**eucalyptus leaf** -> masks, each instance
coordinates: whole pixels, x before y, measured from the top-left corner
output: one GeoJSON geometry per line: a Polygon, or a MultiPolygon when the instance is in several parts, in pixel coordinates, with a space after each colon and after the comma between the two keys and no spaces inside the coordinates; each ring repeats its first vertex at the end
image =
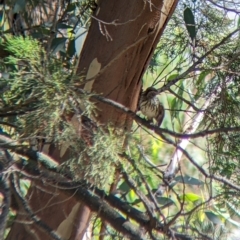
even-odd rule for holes
{"type": "Polygon", "coordinates": [[[57,38],[53,39],[51,47],[53,54],[58,53],[56,52],[63,51],[64,53],[65,49],[65,44],[67,40],[67,38],[63,37],[59,38],[57,38]]]}
{"type": "Polygon", "coordinates": [[[207,217],[212,223],[217,224],[222,224],[222,222],[219,216],[213,212],[211,211],[205,211],[205,213],[207,217]]]}
{"type": "Polygon", "coordinates": [[[174,180],[177,182],[186,184],[191,185],[198,185],[196,186],[204,185],[204,182],[198,179],[191,177],[187,175],[183,176],[177,176],[174,180]]]}
{"type": "Polygon", "coordinates": [[[191,9],[187,7],[186,9],[185,7],[184,14],[184,19],[186,26],[187,30],[192,41],[196,38],[196,32],[195,19],[193,13],[191,9]]]}
{"type": "Polygon", "coordinates": [[[26,5],[26,0],[17,0],[15,3],[13,10],[13,13],[18,13],[24,10],[26,5]]]}
{"type": "Polygon", "coordinates": [[[82,50],[83,45],[85,41],[87,34],[87,30],[85,28],[81,27],[77,30],[77,31],[75,35],[75,46],[77,55],[79,56],[82,50]]]}
{"type": "Polygon", "coordinates": [[[187,193],[183,195],[182,194],[181,199],[183,199],[187,202],[194,202],[199,200],[203,198],[202,197],[196,194],[192,193],[187,193]]]}
{"type": "Polygon", "coordinates": [[[68,4],[66,11],[66,12],[70,12],[75,10],[77,6],[77,3],[75,2],[68,4]]]}
{"type": "Polygon", "coordinates": [[[162,205],[166,206],[166,205],[170,206],[171,205],[177,205],[175,203],[171,198],[163,197],[159,196],[161,197],[156,196],[156,199],[159,204],[162,205]]]}
{"type": "Polygon", "coordinates": [[[121,185],[120,183],[120,187],[119,185],[118,190],[120,190],[124,192],[125,192],[125,193],[130,191],[130,188],[128,184],[124,181],[121,185]]]}
{"type": "Polygon", "coordinates": [[[175,79],[180,75],[178,74],[174,74],[170,75],[167,79],[167,82],[169,82],[175,79]]]}
{"type": "Polygon", "coordinates": [[[71,58],[76,52],[75,43],[75,39],[71,39],[69,42],[67,52],[67,56],[71,58]]]}
{"type": "Polygon", "coordinates": [[[57,29],[66,29],[73,28],[73,27],[64,23],[57,23],[57,29]]]}

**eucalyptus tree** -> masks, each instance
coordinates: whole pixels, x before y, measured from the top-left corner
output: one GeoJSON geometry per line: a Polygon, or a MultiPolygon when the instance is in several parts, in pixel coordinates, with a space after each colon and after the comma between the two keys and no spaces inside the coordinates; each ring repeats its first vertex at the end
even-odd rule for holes
{"type": "Polygon", "coordinates": [[[239,119],[238,112],[239,70],[239,28],[238,24],[239,4],[227,1],[179,1],[177,8],[177,1],[97,1],[52,1],[19,1],[4,1],[1,12],[1,83],[0,117],[1,131],[1,192],[2,196],[1,235],[8,239],[82,239],[86,237],[104,239],[202,239],[225,239],[233,227],[238,227],[238,196],[240,187],[238,178],[239,160],[238,143],[239,119]],[[154,99],[164,107],[164,118],[160,128],[154,118],[151,123],[151,114],[139,105],[140,94],[149,87],[154,87],[154,99]]]}

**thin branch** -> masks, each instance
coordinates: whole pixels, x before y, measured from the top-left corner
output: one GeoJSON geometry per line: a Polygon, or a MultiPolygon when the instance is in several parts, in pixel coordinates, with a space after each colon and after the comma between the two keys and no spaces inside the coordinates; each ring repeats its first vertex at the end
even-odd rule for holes
{"type": "Polygon", "coordinates": [[[14,152],[18,154],[23,156],[28,157],[33,160],[39,162],[45,166],[49,169],[56,170],[59,164],[54,159],[50,157],[46,154],[31,149],[23,145],[17,141],[15,141],[8,137],[2,134],[0,134],[0,146],[3,148],[10,149],[14,152]]]}
{"type": "MultiPolygon", "coordinates": [[[[210,135],[221,132],[227,133],[230,132],[238,132],[240,131],[240,127],[219,128],[210,130],[206,130],[194,133],[184,133],[186,134],[179,133],[166,129],[160,128],[156,126],[151,124],[147,121],[139,116],[128,108],[121,104],[110,99],[97,95],[91,95],[91,97],[109,105],[110,105],[120,110],[128,115],[134,119],[135,121],[153,131],[160,136],[161,136],[162,133],[168,134],[176,138],[186,139],[193,138],[203,137],[209,135],[210,135]]],[[[204,112],[206,110],[203,105],[203,107],[200,111],[200,112],[204,112]]],[[[76,89],[81,93],[86,93],[81,89],[76,89]]]]}
{"type": "MultiPolygon", "coordinates": [[[[176,151],[174,153],[170,161],[170,162],[165,171],[164,176],[165,179],[169,179],[173,177],[176,173],[178,169],[181,158],[183,153],[180,149],[186,149],[186,148],[190,142],[188,137],[180,141],[177,145],[176,151]]],[[[199,111],[193,118],[191,123],[187,129],[186,129],[185,133],[190,134],[194,134],[194,133],[197,129],[202,121],[204,117],[205,113],[204,111],[199,111]]],[[[214,101],[221,92],[221,88],[220,86],[216,86],[212,91],[211,95],[207,98],[202,108],[203,109],[208,109],[209,107],[214,101]]],[[[228,84],[232,83],[232,78],[229,78],[226,82],[226,84],[228,84]]],[[[208,133],[210,132],[208,131],[204,131],[208,133]]],[[[214,130],[209,130],[212,131],[214,130]]],[[[217,132],[216,130],[215,133],[217,132]]]]}
{"type": "MultiPolygon", "coordinates": [[[[215,175],[211,174],[209,174],[193,159],[186,150],[182,148],[177,144],[173,141],[162,134],[162,136],[161,137],[167,142],[181,151],[190,162],[203,174],[206,178],[213,179],[221,183],[226,185],[235,190],[240,191],[240,186],[236,185],[227,179],[223,177],[219,177],[215,175]]],[[[168,176],[171,177],[173,176],[168,176]]]]}
{"type": "Polygon", "coordinates": [[[145,9],[146,4],[144,1],[144,6],[142,8],[141,12],[135,17],[124,22],[119,22],[119,19],[116,19],[110,22],[107,22],[100,19],[92,15],[91,18],[95,19],[98,22],[105,25],[121,26],[124,25],[131,23],[129,22],[133,22],[135,21],[139,18],[140,18],[143,13],[145,9]]]}
{"type": "Polygon", "coordinates": [[[136,165],[135,161],[126,154],[125,153],[121,155],[123,156],[123,157],[128,160],[128,162],[132,165],[134,169],[137,173],[141,179],[141,180],[145,186],[146,189],[148,193],[150,199],[154,204],[154,208],[159,211],[160,215],[162,218],[164,222],[164,224],[166,224],[166,220],[164,216],[161,211],[161,210],[158,206],[157,200],[155,198],[152,192],[150,187],[146,181],[145,178],[142,173],[138,168],[136,165]]]}
{"type": "Polygon", "coordinates": [[[221,9],[225,10],[226,11],[230,11],[235,13],[238,14],[240,13],[240,9],[239,11],[236,7],[235,9],[226,7],[227,6],[222,6],[211,0],[207,0],[207,1],[221,9]]]}
{"type": "Polygon", "coordinates": [[[209,55],[215,50],[222,45],[226,43],[229,38],[230,38],[235,34],[240,31],[240,28],[238,28],[232,32],[222,39],[219,43],[215,45],[208,51],[205,54],[198,58],[198,60],[191,65],[186,71],[181,74],[176,78],[174,80],[170,81],[162,87],[160,88],[158,92],[160,93],[170,89],[170,87],[174,85],[180,80],[190,73],[195,70],[195,68],[197,65],[202,63],[205,58],[209,55]]]}
{"type": "Polygon", "coordinates": [[[154,216],[154,207],[152,202],[150,202],[148,198],[137,188],[136,184],[129,176],[124,170],[122,166],[121,168],[121,171],[124,179],[130,187],[132,189],[133,189],[137,196],[139,197],[147,211],[148,214],[151,220],[149,221],[156,221],[156,218],[154,216]]]}
{"type": "Polygon", "coordinates": [[[87,183],[84,180],[76,182],[69,181],[63,182],[58,181],[58,180],[53,172],[47,171],[41,168],[41,171],[35,171],[38,167],[37,163],[33,163],[34,167],[29,161],[24,161],[26,162],[19,163],[18,166],[22,171],[27,171],[31,176],[34,175],[39,178],[39,181],[44,181],[45,184],[55,183],[57,188],[67,194],[74,197],[78,200],[81,201],[90,208],[92,212],[97,212],[100,218],[105,221],[109,223],[113,228],[125,235],[130,237],[130,239],[134,239],[139,240],[143,239],[141,230],[119,214],[118,211],[122,212],[128,217],[134,220],[143,227],[147,229],[154,229],[161,233],[165,234],[167,236],[178,236],[178,239],[186,239],[191,240],[191,238],[184,234],[177,233],[171,229],[165,230],[164,226],[156,221],[154,227],[151,223],[150,219],[147,215],[132,207],[127,203],[118,198],[112,194],[108,195],[103,191],[87,183]],[[117,212],[114,208],[118,209],[117,212]]]}
{"type": "Polygon", "coordinates": [[[198,112],[199,111],[205,111],[203,110],[202,110],[198,108],[194,105],[192,104],[194,103],[192,103],[181,96],[177,94],[176,93],[175,91],[171,90],[171,89],[170,87],[168,91],[176,97],[178,98],[190,106],[196,111],[198,112]]]}

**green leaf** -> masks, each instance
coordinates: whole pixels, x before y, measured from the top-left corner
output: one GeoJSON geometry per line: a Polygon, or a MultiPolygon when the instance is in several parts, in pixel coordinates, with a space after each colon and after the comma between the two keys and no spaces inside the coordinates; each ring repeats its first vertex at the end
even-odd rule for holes
{"type": "Polygon", "coordinates": [[[183,199],[188,202],[194,202],[199,200],[203,198],[202,197],[196,194],[192,193],[187,193],[183,195],[179,198],[183,199]]]}
{"type": "Polygon", "coordinates": [[[75,46],[78,57],[79,56],[81,52],[82,48],[86,38],[87,32],[88,31],[84,28],[82,27],[78,29],[76,33],[75,42],[75,46]]]}
{"type": "Polygon", "coordinates": [[[176,109],[177,101],[176,97],[174,97],[174,98],[171,102],[171,109],[176,109]]]}
{"type": "Polygon", "coordinates": [[[26,195],[30,186],[30,181],[28,180],[20,179],[20,188],[23,196],[27,196],[26,195]]]}
{"type": "Polygon", "coordinates": [[[128,184],[124,181],[118,188],[118,190],[122,190],[121,191],[125,192],[125,193],[130,191],[130,188],[128,184]]]}
{"type": "Polygon", "coordinates": [[[180,112],[176,111],[173,110],[179,109],[179,101],[175,96],[174,98],[171,102],[171,109],[174,111],[171,111],[170,113],[173,119],[177,118],[177,117],[179,113],[180,112]]]}
{"type": "Polygon", "coordinates": [[[226,204],[227,208],[231,215],[235,215],[238,216],[239,219],[240,215],[240,209],[239,209],[230,202],[226,201],[226,204]]]}
{"type": "Polygon", "coordinates": [[[75,43],[75,39],[73,39],[69,41],[67,52],[67,56],[71,58],[76,52],[75,43]]]}
{"type": "Polygon", "coordinates": [[[13,10],[13,13],[18,13],[25,9],[26,4],[26,0],[17,0],[15,3],[13,10]]]}
{"type": "Polygon", "coordinates": [[[206,77],[211,71],[207,70],[206,71],[202,71],[199,76],[196,83],[198,85],[196,86],[201,86],[204,81],[206,77]]]}
{"type": "Polygon", "coordinates": [[[77,6],[77,3],[76,2],[68,4],[66,11],[66,12],[70,12],[75,10],[77,6]]]}
{"type": "Polygon", "coordinates": [[[67,29],[74,28],[72,26],[62,23],[57,23],[57,29],[67,29]]]}
{"type": "Polygon", "coordinates": [[[135,200],[130,204],[134,205],[138,204],[142,202],[140,199],[137,199],[135,200]]]}
{"type": "Polygon", "coordinates": [[[187,175],[183,176],[177,176],[174,180],[177,182],[186,184],[191,185],[198,185],[196,186],[204,185],[204,182],[198,179],[191,177],[187,175]]]}
{"type": "Polygon", "coordinates": [[[171,103],[171,109],[174,111],[171,111],[171,114],[173,119],[178,117],[179,115],[179,111],[175,111],[181,109],[182,103],[183,102],[175,97],[171,103]]]}
{"type": "Polygon", "coordinates": [[[184,19],[186,26],[187,30],[192,41],[196,38],[196,29],[194,16],[191,9],[187,7],[186,9],[185,7],[184,14],[184,19]]]}
{"type": "Polygon", "coordinates": [[[132,202],[136,199],[137,195],[135,194],[134,190],[131,189],[128,193],[127,196],[127,200],[128,202],[132,202]]]}
{"type": "MultiPolygon", "coordinates": [[[[182,81],[181,82],[181,83],[178,90],[177,95],[179,95],[181,98],[183,95],[184,89],[184,85],[182,81]]],[[[183,101],[179,99],[178,98],[177,105],[177,109],[179,109],[179,111],[182,107],[183,101]]]]}
{"type": "Polygon", "coordinates": [[[207,217],[212,223],[217,224],[222,224],[222,222],[219,216],[213,212],[211,211],[205,211],[205,213],[207,217]]]}
{"type": "MultiPolygon", "coordinates": [[[[173,119],[176,118],[177,118],[177,119],[179,123],[180,126],[181,124],[180,119],[180,115],[179,113],[181,112],[177,111],[174,111],[175,110],[180,110],[182,107],[183,101],[180,99],[174,96],[174,98],[171,102],[171,109],[173,110],[172,112],[171,110],[171,115],[173,119]]],[[[181,97],[183,96],[184,90],[184,85],[183,80],[181,80],[176,94],[181,97]]],[[[171,75],[169,78],[175,79],[178,75],[179,74],[173,74],[175,75],[171,75]]],[[[176,93],[176,90],[175,91],[176,93]]]]}
{"type": "Polygon", "coordinates": [[[54,54],[60,51],[65,52],[65,44],[67,40],[67,38],[63,37],[61,38],[57,38],[53,39],[51,46],[51,47],[53,54],[54,54]]]}
{"type": "Polygon", "coordinates": [[[238,17],[237,26],[240,27],[240,17],[238,17]]]}
{"type": "Polygon", "coordinates": [[[180,75],[178,74],[174,74],[170,75],[167,79],[167,82],[169,82],[175,79],[180,75]]]}
{"type": "Polygon", "coordinates": [[[176,205],[174,201],[170,198],[165,197],[161,197],[155,196],[156,199],[159,204],[162,205],[167,206],[165,205],[171,206],[172,205],[176,205]]]}

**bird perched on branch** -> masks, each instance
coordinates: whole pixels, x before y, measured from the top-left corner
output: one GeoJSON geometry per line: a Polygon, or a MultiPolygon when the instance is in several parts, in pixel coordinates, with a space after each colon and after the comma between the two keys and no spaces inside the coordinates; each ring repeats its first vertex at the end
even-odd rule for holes
{"type": "Polygon", "coordinates": [[[157,126],[160,126],[163,120],[164,116],[164,108],[162,104],[160,102],[157,96],[158,92],[155,88],[151,87],[149,87],[143,92],[142,93],[140,97],[139,106],[140,111],[146,116],[149,121],[153,122],[153,119],[155,119],[157,123],[157,126]]]}

